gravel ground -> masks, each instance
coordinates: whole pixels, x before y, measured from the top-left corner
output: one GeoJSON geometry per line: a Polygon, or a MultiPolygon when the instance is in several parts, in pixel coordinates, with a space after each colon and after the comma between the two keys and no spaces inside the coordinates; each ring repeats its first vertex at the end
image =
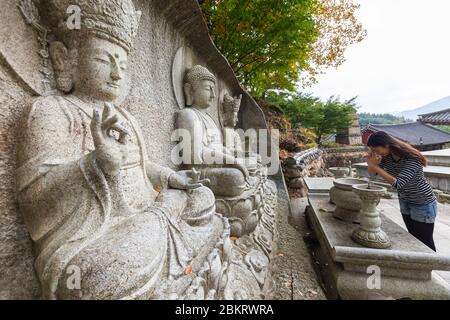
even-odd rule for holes
{"type": "MultiPolygon", "coordinates": [[[[307,202],[306,198],[292,198],[291,205],[292,216],[290,218],[285,214],[278,214],[277,224],[276,227],[278,234],[277,246],[272,263],[272,274],[274,282],[274,287],[271,296],[267,298],[289,300],[322,300],[326,298],[313,267],[313,262],[303,237],[307,237],[309,232],[307,228],[304,213],[307,202]]],[[[279,199],[285,202],[285,206],[289,205],[287,199],[279,199]]],[[[281,212],[288,212],[288,210],[284,210],[281,212]]]]}

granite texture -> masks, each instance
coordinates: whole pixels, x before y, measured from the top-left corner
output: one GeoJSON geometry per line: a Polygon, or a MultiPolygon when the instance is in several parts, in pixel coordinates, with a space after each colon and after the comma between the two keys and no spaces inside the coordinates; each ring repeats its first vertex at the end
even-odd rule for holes
{"type": "Polygon", "coordinates": [[[321,272],[329,298],[354,299],[371,299],[375,294],[388,299],[398,299],[402,298],[417,299],[450,299],[450,286],[439,276],[431,272],[435,270],[450,270],[450,256],[435,253],[383,214],[381,215],[382,227],[393,243],[389,249],[379,249],[367,248],[352,241],[351,234],[357,227],[356,225],[335,219],[330,213],[335,207],[329,203],[326,195],[315,194],[309,197],[309,207],[307,211],[307,218],[320,245],[315,251],[317,262],[323,266],[321,272]],[[372,274],[369,269],[375,267],[380,271],[379,286],[370,287],[368,283],[372,274]]]}
{"type": "MultiPolygon", "coordinates": [[[[175,143],[169,143],[174,125],[175,115],[179,108],[173,89],[171,70],[176,53],[180,47],[187,46],[191,47],[200,61],[204,62],[213,73],[218,75],[219,87],[228,89],[236,95],[242,95],[242,103],[238,126],[244,129],[251,128],[266,128],[264,115],[249,94],[241,88],[231,68],[223,56],[216,49],[209,36],[197,2],[176,0],[169,1],[155,0],[151,1],[135,0],[135,7],[143,12],[134,48],[129,57],[128,81],[121,106],[135,117],[142,130],[143,137],[152,162],[177,170],[170,160],[170,154],[175,143]]],[[[0,240],[2,244],[0,254],[0,298],[5,299],[17,298],[21,299],[38,298],[41,294],[41,288],[33,267],[33,250],[31,241],[23,220],[17,209],[15,172],[17,168],[17,146],[21,145],[24,138],[19,124],[26,114],[26,109],[39,96],[46,96],[54,94],[56,90],[50,90],[52,80],[46,72],[39,72],[45,65],[39,55],[38,33],[25,23],[14,0],[5,0],[0,15],[0,109],[0,173],[1,177],[0,198],[1,211],[0,230],[0,240]]],[[[286,214],[289,209],[285,205],[277,208],[277,214],[286,214]]],[[[279,171],[273,178],[279,181],[283,174],[279,171]]],[[[286,197],[285,188],[277,191],[286,197]]],[[[210,262],[216,259],[211,255],[210,262]]]]}

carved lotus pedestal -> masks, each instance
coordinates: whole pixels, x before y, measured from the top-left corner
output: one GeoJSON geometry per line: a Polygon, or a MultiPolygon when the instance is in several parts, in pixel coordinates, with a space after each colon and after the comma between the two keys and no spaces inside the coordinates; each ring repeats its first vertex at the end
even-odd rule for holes
{"type": "Polygon", "coordinates": [[[334,217],[347,222],[352,222],[359,223],[359,213],[361,209],[361,200],[359,196],[352,191],[352,185],[357,184],[363,184],[368,182],[362,179],[350,178],[341,178],[333,181],[334,186],[330,190],[330,202],[336,205],[333,215],[334,217]]]}
{"type": "Polygon", "coordinates": [[[216,210],[229,219],[231,230],[231,236],[240,237],[251,234],[256,228],[265,212],[272,216],[276,203],[276,186],[265,176],[261,176],[257,177],[252,177],[246,191],[238,197],[224,197],[216,196],[216,210]]]}
{"type": "Polygon", "coordinates": [[[353,185],[353,192],[361,198],[362,204],[360,215],[360,226],[355,230],[353,232],[351,237],[357,243],[366,247],[381,249],[388,248],[391,246],[391,242],[388,236],[381,228],[381,221],[380,216],[376,209],[376,208],[380,201],[381,196],[386,192],[386,188],[378,186],[371,186],[369,190],[368,184],[362,185],[353,185]]]}

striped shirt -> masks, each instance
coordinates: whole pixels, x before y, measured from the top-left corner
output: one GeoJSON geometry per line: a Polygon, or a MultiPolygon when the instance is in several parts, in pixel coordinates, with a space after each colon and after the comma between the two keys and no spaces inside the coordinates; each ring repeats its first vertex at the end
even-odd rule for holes
{"type": "Polygon", "coordinates": [[[396,178],[392,186],[398,193],[399,199],[403,200],[410,203],[422,205],[423,204],[428,204],[432,202],[436,199],[433,193],[431,186],[424,176],[423,168],[420,161],[416,157],[408,158],[401,158],[396,162],[391,155],[383,157],[380,163],[380,167],[382,168],[392,176],[396,178]]]}

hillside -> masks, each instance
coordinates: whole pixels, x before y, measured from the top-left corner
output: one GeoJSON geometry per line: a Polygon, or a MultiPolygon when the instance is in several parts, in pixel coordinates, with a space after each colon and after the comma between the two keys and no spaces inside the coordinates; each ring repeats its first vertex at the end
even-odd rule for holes
{"type": "Polygon", "coordinates": [[[433,102],[421,107],[414,109],[404,111],[400,112],[394,113],[394,115],[408,119],[412,120],[416,120],[418,115],[437,111],[442,110],[448,108],[450,108],[450,96],[449,96],[433,102]]]}
{"type": "Polygon", "coordinates": [[[391,114],[383,114],[363,113],[359,113],[358,116],[361,129],[366,127],[369,123],[372,124],[396,124],[408,122],[405,118],[401,117],[398,117],[391,114]]]}

